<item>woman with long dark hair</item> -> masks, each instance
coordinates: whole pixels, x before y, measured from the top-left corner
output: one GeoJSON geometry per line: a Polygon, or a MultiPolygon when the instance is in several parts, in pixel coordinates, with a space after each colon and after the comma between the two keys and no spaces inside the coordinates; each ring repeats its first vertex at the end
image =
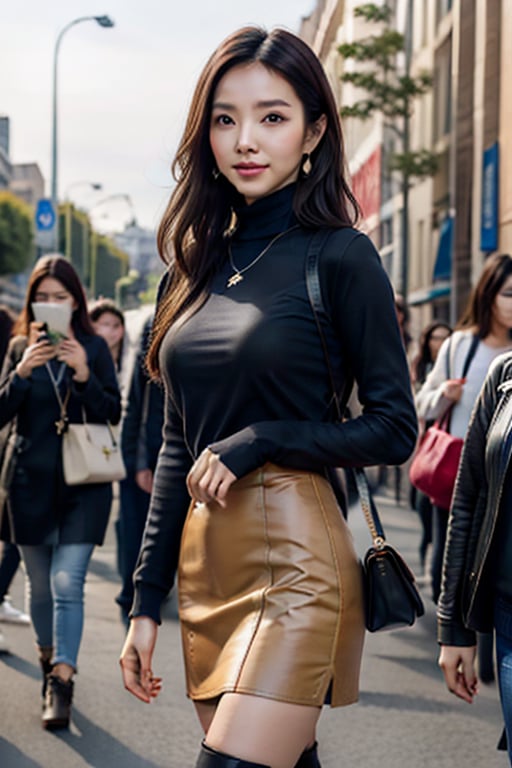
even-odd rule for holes
{"type": "MultiPolygon", "coordinates": [[[[485,262],[480,276],[456,330],[442,345],[433,368],[416,397],[417,412],[420,419],[429,420],[440,419],[450,407],[449,432],[462,439],[466,432],[473,407],[490,365],[496,357],[512,348],[512,305],[508,299],[512,294],[512,258],[509,254],[491,255],[485,262]]],[[[434,505],[433,514],[432,598],[436,603],[440,595],[442,565],[449,511],[434,505]]]]}
{"type": "Polygon", "coordinates": [[[214,52],[199,78],[174,167],[177,183],[159,230],[160,252],[170,266],[160,292],[148,361],[151,373],[162,378],[166,389],[164,443],[156,468],[149,515],[135,580],[135,599],[121,663],[126,688],[146,703],[158,694],[162,680],[152,674],[152,660],[162,600],[172,586],[179,560],[179,606],[188,690],[205,733],[197,767],[285,768],[319,766],[314,731],[324,701],[338,707],[356,701],[364,630],[360,568],[347,527],[325,473],[326,467],[403,462],[414,447],[416,425],[406,361],[394,309],[392,290],[371,241],[353,228],[358,206],[346,182],[341,128],[334,99],[319,60],[305,43],[289,32],[248,27],[233,34],[214,52]],[[328,370],[306,287],[305,268],[313,237],[321,230],[327,238],[319,257],[319,278],[329,320],[324,326],[339,391],[345,393],[355,377],[364,414],[350,422],[336,423],[328,370]]]}
{"type": "Polygon", "coordinates": [[[83,592],[87,568],[95,545],[103,543],[112,499],[111,483],[66,486],[62,465],[62,438],[66,425],[62,415],[64,404],[69,422],[82,422],[84,417],[90,423],[117,423],[120,418],[120,398],[113,361],[105,341],[94,333],[88,315],[84,291],[75,270],[67,260],[56,254],[39,259],[30,276],[24,305],[7,352],[0,382],[0,428],[15,418],[18,456],[7,503],[9,536],[20,546],[29,582],[29,604],[43,675],[43,726],[48,729],[67,727],[70,718],[73,684],[83,627],[83,592]],[[54,305],[54,311],[62,311],[70,318],[66,335],[59,340],[51,337],[51,330],[35,320],[34,303],[54,305]]]}

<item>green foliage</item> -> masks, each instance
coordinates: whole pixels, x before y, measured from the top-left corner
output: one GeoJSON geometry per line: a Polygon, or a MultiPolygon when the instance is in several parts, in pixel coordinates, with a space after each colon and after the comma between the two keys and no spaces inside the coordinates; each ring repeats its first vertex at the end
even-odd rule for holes
{"type": "Polygon", "coordinates": [[[1,191],[0,196],[0,274],[22,273],[30,263],[33,257],[33,213],[31,208],[22,200],[8,191],[1,191]]]}
{"type": "Polygon", "coordinates": [[[391,170],[399,171],[403,176],[422,178],[435,175],[439,168],[439,157],[434,153],[427,150],[421,150],[416,152],[410,151],[406,153],[395,153],[390,159],[389,166],[391,170]]]}
{"type": "Polygon", "coordinates": [[[365,121],[378,112],[384,116],[385,125],[396,133],[404,145],[404,153],[392,156],[390,167],[409,177],[423,177],[433,175],[438,168],[438,157],[424,148],[418,152],[411,152],[406,144],[407,134],[405,127],[406,120],[413,114],[415,99],[429,91],[432,86],[432,75],[424,71],[413,77],[409,74],[400,71],[397,62],[397,55],[405,52],[405,37],[388,25],[392,17],[392,8],[384,4],[380,6],[369,2],[354,9],[354,14],[370,22],[382,23],[386,25],[379,33],[358,41],[340,45],[338,50],[343,59],[352,59],[358,63],[373,64],[372,68],[347,72],[341,76],[341,80],[365,91],[366,95],[353,104],[341,108],[340,113],[344,118],[355,118],[365,121]]]}
{"type": "Polygon", "coordinates": [[[140,293],[139,297],[142,304],[150,304],[154,305],[156,302],[157,291],[161,276],[160,274],[149,273],[146,278],[147,286],[146,290],[140,293]]]}
{"type": "Polygon", "coordinates": [[[367,3],[356,7],[354,10],[354,16],[363,17],[368,21],[381,22],[387,22],[391,19],[392,9],[386,5],[377,5],[373,3],[367,3]]]}

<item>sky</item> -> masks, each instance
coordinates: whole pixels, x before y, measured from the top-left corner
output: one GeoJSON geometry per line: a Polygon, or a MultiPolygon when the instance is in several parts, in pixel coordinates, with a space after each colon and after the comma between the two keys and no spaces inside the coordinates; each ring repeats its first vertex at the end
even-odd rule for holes
{"type": "Polygon", "coordinates": [[[138,224],[155,229],[163,212],[172,184],[170,167],[183,127],[192,92],[202,67],[218,43],[238,27],[251,23],[266,27],[283,26],[297,33],[302,17],[311,14],[316,0],[103,0],[87,2],[78,0],[1,0],[0,5],[0,114],[10,117],[10,160],[15,163],[38,162],[46,182],[46,195],[50,195],[52,75],[55,41],[60,30],[76,18],[109,14],[116,24],[111,30],[100,27],[94,20],[77,24],[64,34],[59,54],[58,119],[59,199],[71,198],[79,208],[90,209],[94,225],[102,231],[120,231],[133,215],[125,196],[131,199],[138,224]],[[90,184],[102,184],[102,190],[92,191],[90,184]],[[101,203],[105,198],[118,195],[122,197],[101,203]]]}

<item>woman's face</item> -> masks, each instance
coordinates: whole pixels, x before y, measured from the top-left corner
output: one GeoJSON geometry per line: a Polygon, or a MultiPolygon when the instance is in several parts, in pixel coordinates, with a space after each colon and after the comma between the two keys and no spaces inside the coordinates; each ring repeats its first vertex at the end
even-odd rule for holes
{"type": "Polygon", "coordinates": [[[443,326],[436,326],[432,331],[429,337],[428,344],[430,355],[432,362],[436,360],[441,346],[444,341],[450,336],[449,330],[443,326]]]}
{"type": "Polygon", "coordinates": [[[493,325],[510,329],[512,329],[512,275],[506,278],[501,288],[495,297],[492,309],[492,319],[493,325]]]}
{"type": "Polygon", "coordinates": [[[104,338],[110,349],[116,348],[120,343],[124,335],[124,326],[119,317],[115,314],[107,311],[108,312],[103,312],[97,320],[92,322],[92,324],[96,333],[104,338]]]}
{"type": "Polygon", "coordinates": [[[35,291],[33,301],[44,303],[71,304],[73,310],[77,308],[77,303],[73,296],[61,282],[55,278],[49,276],[42,279],[35,291]]]}
{"type": "Polygon", "coordinates": [[[326,122],[324,116],[312,127],[306,127],[303,105],[291,85],[281,76],[259,63],[235,66],[221,79],[214,93],[210,132],[210,143],[218,169],[244,197],[247,203],[251,203],[284,187],[298,178],[304,154],[313,152],[324,132],[326,122]]]}

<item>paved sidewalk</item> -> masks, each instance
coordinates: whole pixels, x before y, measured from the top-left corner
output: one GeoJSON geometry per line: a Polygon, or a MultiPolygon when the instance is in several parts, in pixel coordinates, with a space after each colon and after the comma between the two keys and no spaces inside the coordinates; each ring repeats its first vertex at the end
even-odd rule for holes
{"type": "MultiPolygon", "coordinates": [[[[118,587],[115,566],[115,547],[111,529],[105,546],[95,551],[87,586],[85,627],[71,731],[51,734],[43,731],[40,725],[40,675],[36,659],[31,628],[6,624],[1,625],[11,644],[12,655],[0,657],[0,768],[193,768],[201,736],[190,702],[185,698],[178,623],[172,616],[173,604],[167,606],[167,616],[160,631],[154,668],[164,679],[164,689],[158,701],[147,706],[134,699],[123,690],[117,660],[124,636],[114,599],[118,587]]],[[[482,687],[475,705],[469,706],[455,699],[445,689],[437,663],[434,609],[426,593],[427,614],[413,628],[368,636],[363,666],[359,706],[324,711],[319,725],[320,756],[324,768],[507,768],[507,756],[494,750],[502,728],[495,684],[482,687]]],[[[418,522],[415,513],[381,496],[378,500],[389,540],[399,548],[413,568],[417,566],[418,522]]],[[[369,536],[360,512],[352,510],[349,521],[360,553],[369,545],[369,536]]],[[[12,591],[15,605],[22,605],[23,578],[19,571],[12,591]]]]}

